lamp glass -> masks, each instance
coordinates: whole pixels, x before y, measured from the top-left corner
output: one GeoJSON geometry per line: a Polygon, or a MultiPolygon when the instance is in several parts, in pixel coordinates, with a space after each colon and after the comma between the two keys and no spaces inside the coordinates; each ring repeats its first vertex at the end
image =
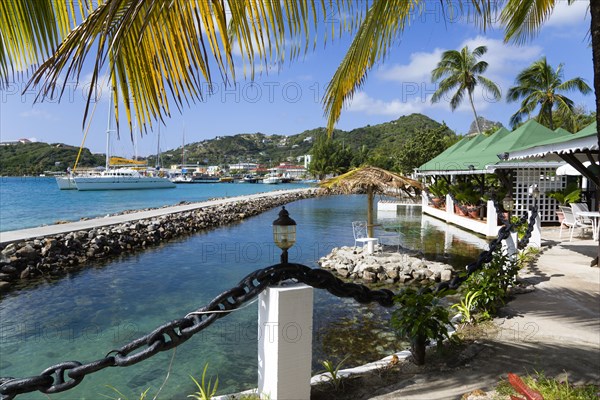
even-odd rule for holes
{"type": "Polygon", "coordinates": [[[281,249],[286,250],[290,248],[295,244],[296,238],[296,225],[273,225],[273,234],[274,240],[277,246],[281,249]]]}
{"type": "Polygon", "coordinates": [[[276,244],[280,249],[285,250],[289,249],[295,244],[296,238],[296,223],[293,219],[289,217],[289,213],[283,206],[282,209],[279,213],[279,218],[273,222],[273,237],[276,244]]]}
{"type": "Polygon", "coordinates": [[[511,211],[514,209],[514,202],[513,198],[508,195],[503,199],[502,203],[505,210],[510,212],[511,211]]]}

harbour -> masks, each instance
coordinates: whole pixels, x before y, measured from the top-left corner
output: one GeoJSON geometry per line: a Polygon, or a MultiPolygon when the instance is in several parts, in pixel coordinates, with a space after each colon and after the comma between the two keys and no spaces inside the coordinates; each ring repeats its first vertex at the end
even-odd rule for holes
{"type": "MultiPolygon", "coordinates": [[[[64,359],[92,360],[169,320],[179,317],[203,305],[222,291],[234,285],[249,272],[278,262],[279,251],[272,242],[271,224],[276,215],[274,210],[224,226],[169,241],[133,254],[123,254],[111,260],[90,260],[86,267],[62,277],[45,277],[34,285],[3,295],[0,305],[2,350],[5,355],[0,362],[0,372],[18,376],[31,374],[64,359]],[[59,316],[53,310],[64,310],[59,316]]],[[[188,374],[198,377],[204,364],[208,362],[210,371],[219,376],[223,393],[254,387],[256,380],[256,305],[234,313],[176,351],[158,355],[154,360],[121,370],[113,368],[97,373],[67,393],[52,395],[57,399],[74,397],[84,399],[113,394],[105,385],[110,385],[133,397],[148,388],[156,392],[169,370],[170,378],[161,394],[162,398],[180,398],[192,392],[194,388],[188,374]],[[172,358],[176,360],[169,369],[172,358]]],[[[321,360],[344,354],[354,354],[351,366],[376,359],[401,346],[388,326],[389,311],[376,305],[359,305],[351,300],[338,299],[322,291],[315,291],[313,369],[318,372],[321,360]],[[374,345],[366,353],[343,338],[364,337],[374,345]]],[[[329,196],[291,202],[287,207],[299,224],[297,243],[290,251],[290,261],[316,266],[316,260],[330,252],[332,248],[353,243],[350,221],[364,218],[364,196],[329,196]]],[[[420,219],[416,212],[406,210],[398,215],[399,220],[407,221],[402,228],[405,246],[417,248],[427,241],[429,249],[443,244],[445,234],[420,219]]],[[[477,244],[462,256],[468,258],[480,251],[477,244]]],[[[32,398],[43,398],[42,394],[31,394],[32,398]]]]}

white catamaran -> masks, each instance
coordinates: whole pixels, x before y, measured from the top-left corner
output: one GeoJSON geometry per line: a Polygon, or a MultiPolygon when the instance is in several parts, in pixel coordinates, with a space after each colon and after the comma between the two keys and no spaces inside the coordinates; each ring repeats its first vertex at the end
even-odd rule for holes
{"type": "MultiPolygon", "coordinates": [[[[154,176],[141,173],[136,169],[129,167],[111,168],[110,143],[110,137],[112,130],[112,115],[111,111],[112,105],[112,100],[109,105],[109,111],[106,146],[106,160],[105,169],[100,175],[75,176],[71,178],[79,191],[106,190],[157,189],[174,188],[175,184],[165,177],[154,176]]],[[[138,165],[140,163],[133,160],[125,160],[138,165]]]]}

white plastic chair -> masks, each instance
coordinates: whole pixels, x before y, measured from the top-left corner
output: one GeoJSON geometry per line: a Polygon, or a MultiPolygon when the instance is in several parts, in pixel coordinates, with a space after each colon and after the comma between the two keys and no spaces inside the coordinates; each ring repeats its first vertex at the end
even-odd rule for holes
{"type": "Polygon", "coordinates": [[[354,239],[355,239],[355,247],[357,247],[360,242],[364,247],[366,243],[373,242],[373,246],[378,245],[378,239],[368,237],[367,222],[365,221],[354,221],[352,223],[354,239]]]}
{"type": "Polygon", "coordinates": [[[559,238],[563,237],[562,236],[562,231],[563,225],[569,227],[570,237],[570,241],[572,241],[573,232],[575,228],[580,227],[584,229],[587,228],[592,228],[592,225],[577,220],[574,213],[572,208],[570,207],[561,206],[560,208],[564,215],[564,219],[561,224],[559,234],[559,238]]]}
{"type": "Polygon", "coordinates": [[[590,225],[594,225],[593,224],[592,220],[588,217],[580,216],[579,213],[582,212],[589,212],[589,209],[586,203],[571,203],[571,208],[574,214],[576,219],[584,224],[590,225]]]}

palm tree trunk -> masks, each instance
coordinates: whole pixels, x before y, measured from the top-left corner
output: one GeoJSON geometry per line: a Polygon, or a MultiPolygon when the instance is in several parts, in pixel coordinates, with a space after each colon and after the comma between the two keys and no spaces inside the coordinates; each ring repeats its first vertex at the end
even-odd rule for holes
{"type": "Polygon", "coordinates": [[[475,109],[472,95],[471,91],[468,91],[469,99],[473,112],[473,113],[475,117],[475,121],[476,127],[478,134],[481,134],[481,130],[479,125],[478,116],[475,109]]]}
{"type": "MultiPolygon", "coordinates": [[[[593,60],[594,80],[594,85],[596,100],[596,112],[597,132],[598,144],[600,148],[600,2],[596,0],[590,0],[591,30],[590,28],[591,35],[593,60]]],[[[600,244],[599,242],[596,262],[600,264],[600,244]]],[[[596,190],[596,203],[597,205],[600,199],[600,194],[598,190],[596,190]]]]}

